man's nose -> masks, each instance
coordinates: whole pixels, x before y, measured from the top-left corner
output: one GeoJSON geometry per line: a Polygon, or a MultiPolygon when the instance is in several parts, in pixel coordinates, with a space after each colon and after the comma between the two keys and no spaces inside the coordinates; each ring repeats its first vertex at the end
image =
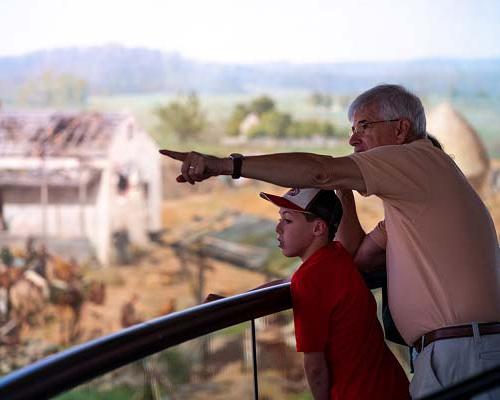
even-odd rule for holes
{"type": "Polygon", "coordinates": [[[353,132],[349,138],[349,143],[351,146],[355,146],[358,142],[359,144],[359,134],[358,136],[357,132],[353,132]]]}

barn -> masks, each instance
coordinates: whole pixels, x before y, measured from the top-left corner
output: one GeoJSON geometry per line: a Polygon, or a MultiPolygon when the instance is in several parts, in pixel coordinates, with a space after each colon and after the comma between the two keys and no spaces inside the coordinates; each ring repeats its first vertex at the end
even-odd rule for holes
{"type": "Polygon", "coordinates": [[[113,257],[117,241],[122,241],[139,246],[146,244],[151,233],[159,231],[161,227],[161,172],[160,159],[155,142],[136,122],[132,116],[120,113],[107,113],[85,112],[74,113],[45,111],[41,112],[0,112],[0,245],[21,244],[31,237],[39,240],[52,252],[81,260],[92,256],[103,265],[109,264],[113,257]]]}

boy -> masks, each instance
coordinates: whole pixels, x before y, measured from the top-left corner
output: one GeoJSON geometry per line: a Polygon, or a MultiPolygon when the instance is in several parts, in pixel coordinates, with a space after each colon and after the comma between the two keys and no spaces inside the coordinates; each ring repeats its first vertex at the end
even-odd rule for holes
{"type": "Polygon", "coordinates": [[[304,352],[304,366],[307,379],[315,400],[331,399],[342,400],[386,399],[394,400],[409,399],[409,383],[403,370],[384,342],[383,333],[376,316],[376,303],[350,256],[340,243],[333,240],[342,216],[342,207],[333,190],[295,189],[290,190],[282,197],[261,192],[261,197],[279,207],[280,219],[276,227],[277,237],[282,253],[288,257],[300,257],[303,263],[292,276],[291,285],[297,352],[304,352]]]}

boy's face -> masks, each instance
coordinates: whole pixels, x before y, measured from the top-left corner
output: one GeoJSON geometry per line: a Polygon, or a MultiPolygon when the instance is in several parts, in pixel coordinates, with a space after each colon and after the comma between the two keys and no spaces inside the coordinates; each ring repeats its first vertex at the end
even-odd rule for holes
{"type": "Polygon", "coordinates": [[[277,238],[283,254],[288,257],[303,257],[306,253],[314,238],[313,232],[314,226],[314,221],[307,221],[305,215],[302,213],[294,211],[288,209],[280,208],[279,212],[280,218],[276,227],[277,238]]]}

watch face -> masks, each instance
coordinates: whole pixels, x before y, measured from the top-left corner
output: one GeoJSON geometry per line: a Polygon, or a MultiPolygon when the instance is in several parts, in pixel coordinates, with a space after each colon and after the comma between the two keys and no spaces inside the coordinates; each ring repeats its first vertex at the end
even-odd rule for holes
{"type": "Polygon", "coordinates": [[[243,155],[238,153],[234,153],[230,154],[230,159],[232,159],[233,165],[232,179],[239,179],[241,176],[241,172],[243,159],[243,155]]]}

